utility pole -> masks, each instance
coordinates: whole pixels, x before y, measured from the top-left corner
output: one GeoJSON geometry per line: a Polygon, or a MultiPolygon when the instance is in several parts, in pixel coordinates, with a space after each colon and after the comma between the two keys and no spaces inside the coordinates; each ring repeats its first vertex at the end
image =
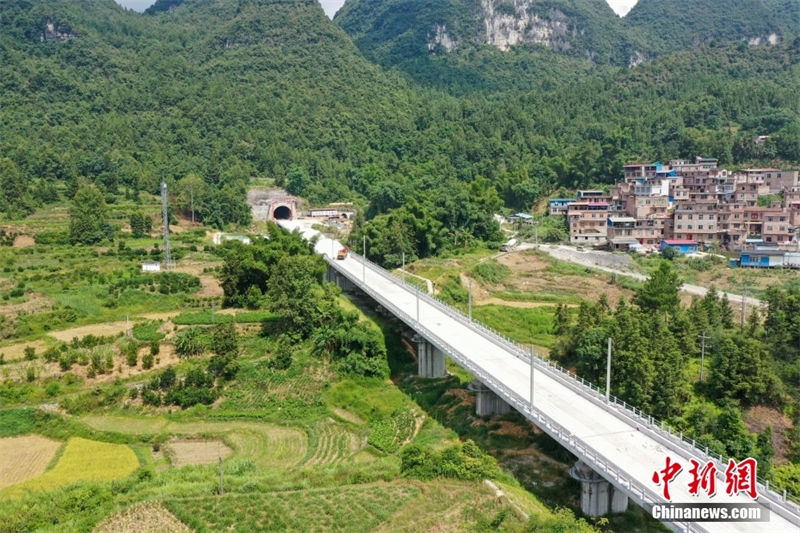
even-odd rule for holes
{"type": "Polygon", "coordinates": [[[224,495],[223,473],[222,462],[222,458],[223,457],[219,456],[219,493],[220,495],[224,495]]]}
{"type": "Polygon", "coordinates": [[[701,356],[700,377],[700,381],[702,384],[704,377],[704,357],[706,345],[705,344],[706,339],[708,338],[705,331],[703,331],[702,335],[699,336],[701,340],[701,356]]]}
{"type": "Polygon", "coordinates": [[[742,295],[741,322],[741,328],[744,329],[745,323],[746,305],[746,301],[745,301],[747,289],[746,286],[743,286],[742,291],[742,295]]]}
{"type": "Polygon", "coordinates": [[[533,411],[534,403],[534,361],[536,356],[535,349],[534,345],[531,345],[530,364],[530,410],[533,411]]]}
{"type": "Polygon", "coordinates": [[[192,187],[190,190],[191,212],[192,214],[192,223],[194,226],[195,220],[194,199],[194,192],[192,187]]]}
{"type": "Polygon", "coordinates": [[[169,222],[167,202],[167,186],[165,181],[162,181],[161,186],[162,208],[162,213],[164,237],[164,260],[165,268],[167,269],[171,268],[171,256],[169,238],[169,222]]]}
{"type": "Polygon", "coordinates": [[[607,364],[606,387],[605,394],[607,403],[610,399],[611,372],[611,363],[612,345],[612,341],[611,337],[608,338],[607,359],[607,364]]]}
{"type": "Polygon", "coordinates": [[[405,252],[402,252],[402,267],[401,269],[402,279],[405,283],[405,252]]]}
{"type": "Polygon", "coordinates": [[[367,256],[366,255],[366,238],[364,234],[363,239],[363,245],[362,266],[362,280],[365,284],[365,278],[366,260],[367,256]]]}
{"type": "Polygon", "coordinates": [[[470,320],[472,320],[472,280],[468,278],[468,315],[470,320]]]}
{"type": "Polygon", "coordinates": [[[419,321],[419,289],[420,288],[416,287],[416,319],[418,323],[419,321]]]}

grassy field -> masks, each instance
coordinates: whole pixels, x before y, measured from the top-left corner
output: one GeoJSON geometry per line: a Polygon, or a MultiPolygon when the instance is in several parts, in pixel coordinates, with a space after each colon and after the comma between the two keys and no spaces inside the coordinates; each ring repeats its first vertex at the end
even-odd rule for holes
{"type": "Polygon", "coordinates": [[[126,477],[135,471],[139,466],[139,461],[133,451],[128,446],[94,441],[76,437],[69,440],[54,468],[39,476],[4,490],[3,497],[17,497],[31,491],[44,490],[51,490],[80,481],[108,481],[126,477]]]}

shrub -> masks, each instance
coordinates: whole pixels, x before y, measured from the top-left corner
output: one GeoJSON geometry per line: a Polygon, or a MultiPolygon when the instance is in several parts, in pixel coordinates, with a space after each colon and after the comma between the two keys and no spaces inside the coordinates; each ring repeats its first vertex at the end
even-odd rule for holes
{"type": "Polygon", "coordinates": [[[158,331],[162,323],[161,321],[152,321],[141,324],[137,324],[133,329],[133,335],[137,340],[145,342],[150,342],[162,340],[165,335],[158,331]]]}
{"type": "Polygon", "coordinates": [[[146,353],[142,358],[142,365],[143,369],[148,369],[152,368],[154,360],[154,356],[152,352],[153,351],[146,353]]]}
{"type": "Polygon", "coordinates": [[[492,260],[477,264],[472,270],[474,276],[479,280],[490,283],[499,283],[512,274],[511,269],[507,266],[492,260]]]}
{"type": "Polygon", "coordinates": [[[142,400],[145,405],[149,405],[159,407],[162,403],[162,399],[160,393],[153,391],[149,389],[145,389],[142,393],[142,400]]]}
{"type": "Polygon", "coordinates": [[[203,353],[207,346],[207,336],[206,332],[203,328],[193,327],[185,330],[176,335],[174,343],[176,352],[178,355],[183,357],[199,355],[203,353]]]}
{"type": "Polygon", "coordinates": [[[25,360],[30,361],[32,361],[36,359],[35,347],[31,346],[26,346],[23,351],[25,360]]]}

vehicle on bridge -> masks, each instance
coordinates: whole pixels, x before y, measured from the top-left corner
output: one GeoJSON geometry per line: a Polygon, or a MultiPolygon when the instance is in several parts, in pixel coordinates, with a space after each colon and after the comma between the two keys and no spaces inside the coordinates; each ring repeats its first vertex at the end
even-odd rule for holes
{"type": "Polygon", "coordinates": [[[340,249],[337,254],[337,260],[342,260],[346,259],[349,253],[349,249],[345,247],[345,248],[340,249]]]}

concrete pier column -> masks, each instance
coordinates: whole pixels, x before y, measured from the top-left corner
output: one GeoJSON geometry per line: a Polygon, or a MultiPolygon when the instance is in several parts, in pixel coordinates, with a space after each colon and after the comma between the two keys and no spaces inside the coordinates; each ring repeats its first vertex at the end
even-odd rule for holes
{"type": "Polygon", "coordinates": [[[325,277],[326,281],[334,283],[344,292],[348,292],[352,291],[356,286],[346,277],[330,266],[328,266],[326,270],[326,275],[325,277]]]}
{"type": "Polygon", "coordinates": [[[433,378],[438,378],[446,376],[445,365],[445,354],[442,352],[420,335],[415,335],[412,340],[416,343],[417,347],[418,365],[418,373],[420,377],[433,378]]]}
{"type": "Polygon", "coordinates": [[[581,511],[588,516],[597,517],[605,515],[610,512],[619,513],[627,510],[628,498],[624,493],[618,490],[582,461],[580,459],[570,470],[570,475],[575,479],[581,482],[581,511]]]}
{"type": "Polygon", "coordinates": [[[479,416],[493,416],[506,414],[511,411],[511,406],[476,378],[468,385],[468,390],[473,391],[476,396],[476,414],[479,416]]]}

